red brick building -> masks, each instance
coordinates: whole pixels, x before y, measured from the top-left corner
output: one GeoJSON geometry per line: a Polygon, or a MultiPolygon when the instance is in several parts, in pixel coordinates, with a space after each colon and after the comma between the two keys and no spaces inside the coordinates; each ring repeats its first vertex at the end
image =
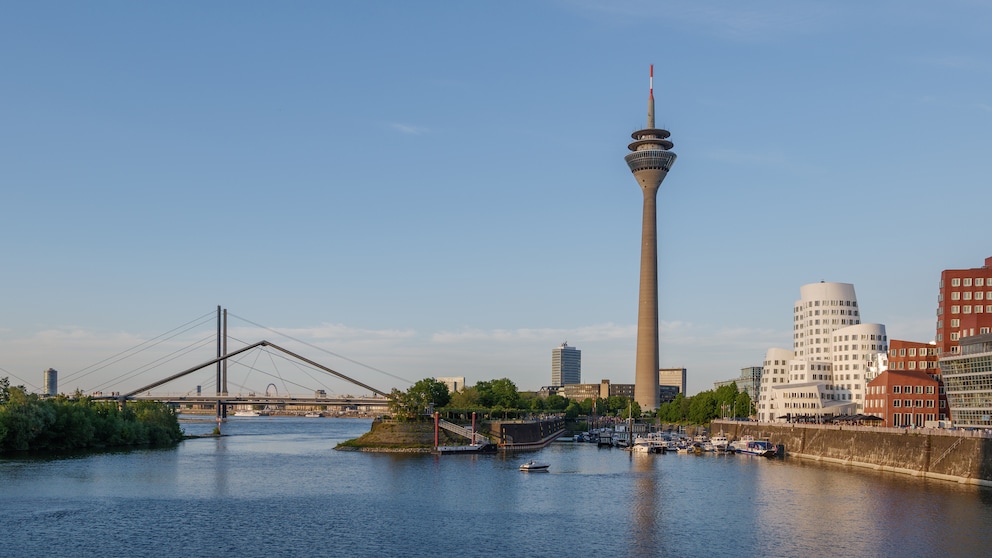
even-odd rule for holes
{"type": "Polygon", "coordinates": [[[939,349],[935,343],[926,343],[891,339],[889,344],[888,359],[888,369],[895,371],[918,371],[925,372],[938,382],[939,401],[938,406],[938,420],[945,420],[949,415],[948,404],[944,390],[939,365],[939,349]]]}
{"type": "Polygon", "coordinates": [[[947,356],[959,354],[959,341],[961,337],[989,333],[992,328],[992,257],[985,258],[985,266],[978,268],[955,270],[944,270],[941,274],[938,302],[936,343],[938,348],[938,356],[947,356]]]}
{"type": "Polygon", "coordinates": [[[890,369],[882,373],[867,384],[866,397],[864,410],[865,414],[880,417],[885,421],[881,425],[893,427],[910,426],[924,427],[925,421],[946,420],[948,415],[947,409],[939,409],[941,398],[938,387],[938,381],[925,372],[918,370],[894,370],[890,369]]]}

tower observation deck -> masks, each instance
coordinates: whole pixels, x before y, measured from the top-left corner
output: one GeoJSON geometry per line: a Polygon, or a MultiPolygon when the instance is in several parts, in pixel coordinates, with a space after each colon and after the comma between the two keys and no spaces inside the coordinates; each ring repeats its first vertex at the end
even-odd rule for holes
{"type": "Polygon", "coordinates": [[[632,141],[627,148],[632,152],[625,156],[625,160],[642,190],[643,202],[640,277],[636,358],[635,369],[635,399],[644,411],[657,409],[659,405],[659,370],[660,366],[659,347],[657,216],[656,202],[658,189],[676,159],[669,132],[655,127],[652,64],[650,72],[647,124],[645,128],[632,133],[632,141]]]}

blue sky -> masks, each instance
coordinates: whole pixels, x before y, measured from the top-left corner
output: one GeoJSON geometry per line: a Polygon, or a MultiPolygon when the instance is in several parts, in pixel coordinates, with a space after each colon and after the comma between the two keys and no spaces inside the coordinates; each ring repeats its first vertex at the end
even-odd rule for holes
{"type": "MultiPolygon", "coordinates": [[[[992,4],[983,1],[773,2],[760,3],[561,0],[521,2],[7,2],[0,12],[0,373],[38,387],[44,368],[59,369],[63,388],[128,390],[211,357],[212,345],[126,380],[141,362],[205,339],[216,326],[198,320],[221,304],[233,314],[238,340],[249,343],[287,333],[286,346],[384,390],[429,376],[465,376],[469,382],[508,377],[522,389],[536,389],[550,381],[551,350],[565,340],[583,351],[583,381],[633,382],[641,195],[623,160],[630,133],[645,123],[648,64],[656,64],[657,123],[671,130],[678,160],[659,193],[661,366],[688,368],[690,394],[760,363],[768,346],[791,347],[792,307],[802,284],[823,280],[854,283],[865,321],[884,323],[893,338],[927,341],[934,336],[937,285],[941,269],[976,267],[992,254],[987,225],[992,198],[987,163],[992,146],[992,4]],[[89,366],[192,320],[201,326],[117,365],[89,366]]],[[[241,383],[257,390],[261,376],[241,383]]]]}

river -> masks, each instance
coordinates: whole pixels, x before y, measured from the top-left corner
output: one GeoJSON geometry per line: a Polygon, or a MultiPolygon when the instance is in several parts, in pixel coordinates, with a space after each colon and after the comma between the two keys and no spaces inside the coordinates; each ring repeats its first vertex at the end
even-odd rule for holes
{"type": "MultiPolygon", "coordinates": [[[[992,539],[992,489],[793,459],[781,460],[729,455],[635,455],[590,444],[556,443],[536,453],[484,456],[385,454],[334,451],[335,444],[368,431],[368,419],[260,417],[231,419],[223,427],[224,437],[186,440],[177,448],[0,459],[0,556],[233,556],[652,556],[986,556],[992,539]],[[551,464],[548,473],[520,473],[519,464],[532,457],[551,464]]],[[[204,421],[182,423],[189,434],[208,433],[215,425],[204,421]]]]}

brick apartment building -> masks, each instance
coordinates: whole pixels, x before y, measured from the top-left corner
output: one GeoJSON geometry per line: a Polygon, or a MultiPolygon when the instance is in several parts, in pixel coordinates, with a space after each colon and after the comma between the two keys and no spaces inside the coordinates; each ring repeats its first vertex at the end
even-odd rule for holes
{"type": "Polygon", "coordinates": [[[918,370],[894,370],[890,368],[868,383],[865,402],[865,414],[881,417],[884,421],[880,426],[898,427],[907,426],[923,427],[926,421],[946,420],[948,411],[940,408],[941,397],[938,388],[938,381],[924,371],[918,370]]]}

